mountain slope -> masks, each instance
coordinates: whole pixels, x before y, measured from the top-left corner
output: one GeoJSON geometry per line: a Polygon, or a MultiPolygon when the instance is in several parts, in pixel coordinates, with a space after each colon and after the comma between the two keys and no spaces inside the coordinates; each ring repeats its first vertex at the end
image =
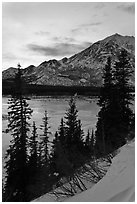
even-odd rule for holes
{"type": "MultiPolygon", "coordinates": [[[[105,65],[107,57],[111,54],[112,61],[116,60],[119,53],[121,49],[125,49],[128,53],[133,71],[135,67],[135,38],[128,36],[122,36],[118,34],[113,34],[115,35],[110,36],[91,45],[91,46],[77,54],[76,54],[69,58],[64,58],[58,61],[55,59],[43,62],[37,67],[32,65],[28,67],[23,70],[23,74],[27,81],[27,82],[33,84],[50,85],[75,86],[73,85],[87,86],[91,85],[92,86],[102,86],[102,71],[105,65]]],[[[16,72],[14,68],[10,68],[2,72],[2,76],[3,80],[8,79],[14,78],[16,72]]],[[[134,84],[134,73],[131,79],[132,84],[134,84]]]]}

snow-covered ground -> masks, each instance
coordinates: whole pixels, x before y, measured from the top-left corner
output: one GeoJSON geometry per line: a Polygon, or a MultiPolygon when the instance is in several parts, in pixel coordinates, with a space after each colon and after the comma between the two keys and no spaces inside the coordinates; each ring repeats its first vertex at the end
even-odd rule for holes
{"type": "MultiPolygon", "coordinates": [[[[65,200],[63,201],[68,202],[131,202],[135,201],[135,142],[131,142],[119,149],[119,153],[113,158],[111,167],[109,169],[106,175],[96,184],[89,189],[65,200]]],[[[55,202],[56,200],[54,196],[49,194],[47,194],[39,198],[32,202],[55,202]]]]}
{"type": "Polygon", "coordinates": [[[131,202],[135,201],[135,143],[133,142],[128,144],[127,144],[121,148],[119,154],[115,157],[113,158],[112,165],[103,179],[102,179],[95,185],[90,189],[82,193],[70,198],[65,201],[70,202],[131,202]]]}

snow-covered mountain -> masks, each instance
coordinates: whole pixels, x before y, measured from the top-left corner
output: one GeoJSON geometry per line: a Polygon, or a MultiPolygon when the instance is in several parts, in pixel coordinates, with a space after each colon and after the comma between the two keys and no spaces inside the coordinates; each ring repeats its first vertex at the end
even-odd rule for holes
{"type": "MultiPolygon", "coordinates": [[[[39,66],[35,67],[36,66],[31,65],[23,70],[23,74],[27,81],[32,84],[51,85],[56,85],[71,86],[75,85],[86,86],[92,85],[93,86],[98,86],[102,85],[102,70],[104,67],[108,56],[111,55],[113,61],[116,59],[121,49],[127,50],[133,70],[134,70],[135,66],[135,38],[132,36],[124,36],[117,34],[113,34],[115,35],[110,36],[91,45],[91,46],[77,54],[76,54],[69,58],[64,58],[60,60],[55,60],[55,59],[43,62],[39,66]]],[[[16,72],[16,68],[10,68],[2,72],[2,76],[3,80],[14,78],[16,72]]],[[[131,80],[134,85],[134,73],[131,80]]]]}
{"type": "MultiPolygon", "coordinates": [[[[105,176],[96,184],[87,190],[76,195],[66,199],[64,202],[134,202],[135,200],[135,144],[133,140],[132,142],[128,143],[122,147],[118,150],[118,154],[113,158],[112,163],[112,164],[109,169],[105,176]]],[[[44,194],[46,195],[40,197],[33,201],[34,202],[55,202],[55,196],[51,196],[50,194],[44,194]]]]}

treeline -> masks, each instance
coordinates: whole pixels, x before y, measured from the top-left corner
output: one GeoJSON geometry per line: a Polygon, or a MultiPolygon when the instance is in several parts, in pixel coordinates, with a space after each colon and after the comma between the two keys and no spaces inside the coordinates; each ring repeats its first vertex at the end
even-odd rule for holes
{"type": "MultiPolygon", "coordinates": [[[[50,130],[48,119],[48,114],[46,110],[45,111],[41,128],[41,134],[37,134],[37,127],[34,121],[32,127],[32,132],[30,132],[30,125],[29,120],[31,117],[32,111],[29,106],[24,95],[23,81],[20,66],[18,68],[18,72],[15,79],[15,88],[10,101],[9,102],[9,121],[8,128],[11,132],[12,138],[9,148],[6,155],[6,163],[5,167],[6,171],[6,175],[5,182],[3,186],[3,201],[29,201],[47,192],[51,191],[62,178],[67,178],[76,180],[75,173],[77,171],[88,162],[98,158],[105,157],[109,154],[114,152],[118,148],[126,143],[126,141],[134,137],[134,115],[130,107],[134,96],[131,93],[129,81],[131,73],[132,73],[129,61],[128,56],[125,50],[122,50],[116,62],[112,65],[110,56],[107,60],[103,75],[104,83],[101,89],[98,104],[100,106],[100,110],[98,114],[98,119],[95,131],[89,132],[89,130],[85,136],[82,128],[82,124],[78,117],[78,112],[76,105],[75,97],[71,97],[68,110],[66,112],[65,116],[61,119],[59,127],[55,134],[52,142],[49,140],[50,130]]],[[[81,184],[85,190],[86,189],[81,179],[81,184]]],[[[74,194],[76,189],[73,186],[74,194]]],[[[94,172],[91,168],[90,172],[94,172]]]]}
{"type": "MultiPolygon", "coordinates": [[[[25,94],[28,95],[34,94],[35,95],[46,95],[44,96],[50,95],[57,96],[68,95],[70,96],[75,94],[76,92],[78,95],[91,96],[98,96],[100,92],[100,87],[86,86],[56,86],[46,85],[28,84],[26,82],[25,86],[25,90],[27,90],[25,94]]],[[[2,83],[2,94],[5,95],[9,95],[13,93],[15,88],[14,85],[13,81],[7,80],[3,80],[2,83]]]]}

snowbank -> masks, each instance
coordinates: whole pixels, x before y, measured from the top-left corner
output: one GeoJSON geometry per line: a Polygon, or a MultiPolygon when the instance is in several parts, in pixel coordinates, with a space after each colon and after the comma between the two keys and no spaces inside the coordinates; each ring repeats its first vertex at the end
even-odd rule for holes
{"type": "Polygon", "coordinates": [[[64,201],[69,202],[131,202],[135,201],[135,143],[133,142],[128,144],[127,144],[121,148],[119,154],[115,157],[114,157],[112,161],[112,165],[104,178],[102,179],[95,185],[90,189],[66,200],[64,201]]]}
{"type": "MultiPolygon", "coordinates": [[[[135,143],[131,142],[120,148],[119,153],[113,158],[111,167],[109,169],[107,173],[98,183],[94,185],[89,189],[68,199],[64,200],[64,202],[131,202],[135,201],[135,143]]],[[[55,202],[57,201],[54,195],[46,194],[45,195],[40,197],[33,201],[31,202],[55,202]]]]}

